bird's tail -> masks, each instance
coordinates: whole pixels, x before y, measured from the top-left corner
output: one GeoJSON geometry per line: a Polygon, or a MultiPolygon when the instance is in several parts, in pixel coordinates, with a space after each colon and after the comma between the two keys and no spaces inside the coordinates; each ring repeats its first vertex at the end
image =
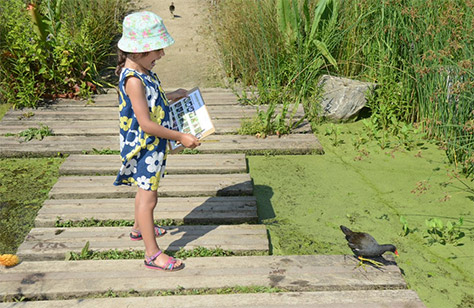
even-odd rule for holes
{"type": "Polygon", "coordinates": [[[345,235],[349,235],[353,233],[350,229],[342,225],[340,227],[342,231],[345,235]]]}

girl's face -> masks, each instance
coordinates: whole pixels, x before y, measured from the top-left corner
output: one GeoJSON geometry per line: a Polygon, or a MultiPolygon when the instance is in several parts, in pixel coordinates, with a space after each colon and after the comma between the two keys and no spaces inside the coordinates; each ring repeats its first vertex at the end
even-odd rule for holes
{"type": "Polygon", "coordinates": [[[140,58],[139,62],[141,62],[139,64],[148,70],[152,70],[152,69],[155,65],[156,61],[163,57],[165,54],[164,49],[158,49],[160,50],[155,50],[150,52],[145,56],[141,58],[140,58]]]}

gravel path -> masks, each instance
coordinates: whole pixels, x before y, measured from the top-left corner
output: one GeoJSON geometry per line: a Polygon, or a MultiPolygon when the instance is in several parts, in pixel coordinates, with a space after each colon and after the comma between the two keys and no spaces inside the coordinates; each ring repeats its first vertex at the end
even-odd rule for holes
{"type": "Polygon", "coordinates": [[[203,87],[222,87],[222,78],[218,78],[218,73],[216,67],[218,67],[212,42],[204,32],[207,20],[206,16],[209,12],[210,1],[206,0],[173,0],[175,8],[174,17],[170,14],[169,7],[172,1],[170,0],[141,0],[142,8],[151,11],[163,18],[166,27],[171,35],[175,40],[175,44],[165,49],[166,56],[159,61],[154,69],[162,81],[165,88],[169,89],[181,87],[189,89],[196,86],[203,87]]]}

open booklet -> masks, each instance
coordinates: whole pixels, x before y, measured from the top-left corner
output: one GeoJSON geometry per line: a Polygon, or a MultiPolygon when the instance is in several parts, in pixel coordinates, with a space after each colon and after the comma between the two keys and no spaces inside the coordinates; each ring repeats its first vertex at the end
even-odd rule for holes
{"type": "MultiPolygon", "coordinates": [[[[172,125],[172,129],[185,133],[191,134],[195,136],[199,139],[201,139],[215,132],[215,129],[201,94],[199,88],[194,88],[188,92],[188,96],[170,104],[170,118],[172,125]]],[[[185,148],[175,140],[170,140],[169,144],[170,152],[175,153],[185,148]]]]}

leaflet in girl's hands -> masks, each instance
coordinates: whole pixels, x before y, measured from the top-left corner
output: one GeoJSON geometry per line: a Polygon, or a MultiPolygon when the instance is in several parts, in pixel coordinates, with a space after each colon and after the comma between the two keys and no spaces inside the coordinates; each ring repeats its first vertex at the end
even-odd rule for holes
{"type": "MultiPolygon", "coordinates": [[[[215,132],[215,129],[201,94],[199,88],[193,88],[188,94],[188,96],[170,104],[170,118],[172,125],[172,129],[185,133],[191,134],[195,136],[199,139],[201,139],[215,132]]],[[[171,153],[174,153],[185,148],[180,144],[174,140],[170,140],[169,145],[171,153]]]]}

